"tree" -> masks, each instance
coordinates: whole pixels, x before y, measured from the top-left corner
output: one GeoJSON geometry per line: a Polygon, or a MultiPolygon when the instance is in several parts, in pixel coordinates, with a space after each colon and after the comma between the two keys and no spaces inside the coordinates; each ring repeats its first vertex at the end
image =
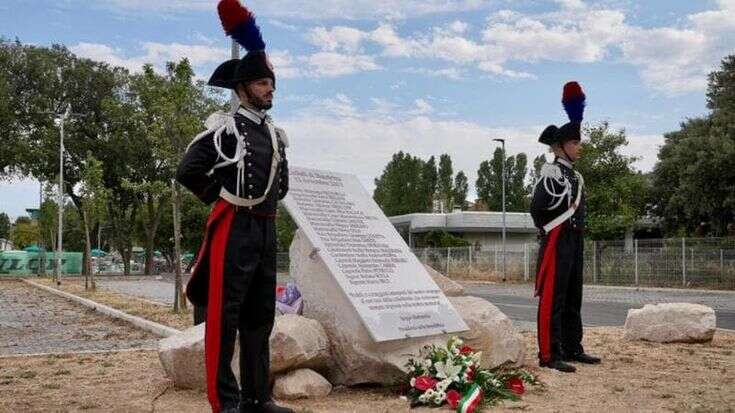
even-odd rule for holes
{"type": "Polygon", "coordinates": [[[453,174],[453,170],[451,157],[447,154],[442,154],[440,157],[439,162],[437,186],[437,193],[438,197],[443,203],[445,211],[451,211],[453,207],[453,184],[452,180],[453,174]]]}
{"type": "Polygon", "coordinates": [[[422,173],[425,169],[425,162],[407,153],[399,152],[394,154],[391,160],[384,169],[380,177],[375,180],[375,188],[373,197],[386,215],[390,216],[429,211],[431,206],[429,202],[430,197],[425,191],[430,185],[423,180],[422,173]]]}
{"type": "Polygon", "coordinates": [[[38,225],[29,218],[27,217],[18,217],[15,222],[12,230],[11,241],[16,249],[22,249],[36,244],[39,237],[38,225]]]}
{"type": "Polygon", "coordinates": [[[452,197],[453,199],[454,205],[460,207],[460,209],[465,210],[467,206],[468,180],[463,171],[459,171],[455,177],[454,182],[453,193],[452,197]]]}
{"type": "MultiPolygon", "coordinates": [[[[4,42],[0,46],[0,73],[4,74],[0,87],[7,101],[0,105],[0,121],[5,123],[2,138],[8,140],[15,155],[4,161],[1,169],[9,170],[15,173],[32,176],[47,182],[54,180],[59,170],[59,133],[53,114],[61,113],[68,105],[81,116],[72,116],[65,124],[65,155],[63,162],[65,181],[62,189],[70,198],[76,207],[70,210],[81,215],[81,199],[75,191],[80,181],[85,158],[90,151],[99,159],[112,150],[100,137],[104,133],[107,122],[104,112],[104,101],[121,95],[120,80],[126,70],[119,68],[111,68],[106,64],[78,58],[62,46],[55,45],[49,48],[4,42]]],[[[114,159],[119,163],[125,159],[114,159]]],[[[6,146],[4,140],[0,147],[6,146]]]]}
{"type": "Polygon", "coordinates": [[[278,214],[276,222],[276,226],[278,245],[279,251],[289,251],[290,246],[294,236],[297,226],[284,206],[280,205],[278,207],[278,214]]]}
{"type": "Polygon", "coordinates": [[[534,185],[540,179],[541,169],[543,165],[547,162],[546,157],[542,154],[534,158],[531,172],[532,178],[532,184],[534,185]]]}
{"type": "Polygon", "coordinates": [[[421,192],[426,197],[425,204],[426,207],[423,212],[432,212],[434,207],[434,202],[437,190],[438,176],[435,157],[431,156],[425,163],[422,169],[421,176],[422,188],[421,192]]]}
{"type": "Polygon", "coordinates": [[[188,145],[193,137],[201,131],[203,121],[207,115],[216,109],[222,108],[216,101],[208,97],[202,85],[197,85],[194,80],[194,72],[188,60],[184,59],[178,63],[168,62],[166,76],[158,77],[150,66],[145,66],[143,76],[152,86],[148,88],[140,88],[146,92],[141,94],[148,111],[153,114],[152,122],[149,127],[148,135],[151,139],[155,158],[161,162],[162,173],[170,179],[174,233],[174,265],[176,273],[174,307],[175,312],[186,307],[181,270],[181,226],[182,196],[179,184],[173,180],[175,169],[180,162],[188,145]]]}
{"type": "Polygon", "coordinates": [[[10,219],[8,215],[5,213],[0,213],[0,238],[3,239],[7,239],[10,237],[11,225],[10,219]]]}
{"type": "Polygon", "coordinates": [[[669,233],[723,236],[735,234],[735,170],[732,166],[735,158],[735,54],[723,59],[719,70],[712,72],[708,77],[707,106],[711,111],[707,116],[687,120],[681,124],[679,130],[664,135],[665,142],[659,153],[659,159],[652,174],[653,188],[651,199],[653,213],[662,218],[666,229],[669,233]]]}
{"type": "Polygon", "coordinates": [[[628,144],[624,130],[611,131],[608,122],[603,123],[585,128],[585,132],[590,138],[582,142],[582,156],[574,165],[584,177],[587,215],[586,233],[593,239],[610,239],[622,237],[626,230],[633,228],[634,224],[645,212],[649,185],[644,175],[634,169],[632,165],[638,158],[622,155],[619,150],[628,144]]]}
{"type": "Polygon", "coordinates": [[[91,237],[90,232],[102,219],[107,202],[108,195],[103,180],[103,171],[101,162],[94,158],[90,153],[87,157],[83,166],[82,178],[80,192],[81,206],[85,239],[85,272],[85,289],[96,290],[96,285],[93,272],[91,268],[91,237]]]}
{"type": "Polygon", "coordinates": [[[508,211],[521,212],[525,212],[529,211],[530,205],[530,194],[532,187],[526,184],[526,179],[528,175],[527,156],[524,152],[507,158],[506,165],[507,182],[506,193],[506,207],[508,211]]]}
{"type": "MultiPolygon", "coordinates": [[[[476,183],[478,196],[484,203],[490,211],[502,211],[502,191],[503,151],[500,147],[495,149],[492,160],[481,162],[476,183]]],[[[529,208],[529,195],[530,189],[526,184],[526,177],[528,173],[527,162],[527,156],[523,153],[506,158],[506,211],[515,212],[527,212],[529,208]]]]}

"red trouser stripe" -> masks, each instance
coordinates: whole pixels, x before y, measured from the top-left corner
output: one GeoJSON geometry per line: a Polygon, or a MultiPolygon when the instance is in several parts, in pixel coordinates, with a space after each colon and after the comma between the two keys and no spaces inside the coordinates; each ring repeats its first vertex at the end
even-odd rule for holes
{"type": "Polygon", "coordinates": [[[536,295],[540,294],[540,298],[538,320],[538,337],[540,357],[542,362],[547,362],[551,360],[551,323],[556,273],[557,242],[561,227],[559,226],[551,231],[548,237],[544,252],[544,256],[537,276],[536,287],[536,295]]]}
{"type": "Polygon", "coordinates": [[[223,302],[223,282],[225,258],[225,253],[232,223],[235,213],[235,209],[232,205],[220,200],[211,213],[210,225],[214,223],[214,219],[220,218],[211,236],[209,263],[209,281],[207,311],[207,318],[205,328],[205,359],[207,382],[208,399],[214,413],[218,413],[221,409],[217,386],[217,381],[221,341],[221,319],[223,302]]]}

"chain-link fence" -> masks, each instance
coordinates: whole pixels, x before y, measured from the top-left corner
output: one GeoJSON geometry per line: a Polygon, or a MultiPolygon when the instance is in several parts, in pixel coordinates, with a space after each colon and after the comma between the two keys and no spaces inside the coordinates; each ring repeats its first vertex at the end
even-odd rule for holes
{"type": "MultiPolygon", "coordinates": [[[[584,278],[586,283],[630,286],[735,289],[735,238],[713,238],[703,239],[679,238],[623,241],[586,241],[585,246],[584,278]]],[[[493,245],[478,249],[473,247],[451,248],[426,248],[413,250],[418,258],[435,269],[454,278],[495,281],[503,279],[503,253],[501,245],[493,245]]],[[[534,278],[538,257],[538,243],[519,245],[507,245],[505,256],[505,278],[510,281],[529,281],[534,278]]]]}
{"type": "MultiPolygon", "coordinates": [[[[722,289],[735,290],[735,238],[710,238],[704,239],[678,238],[674,239],[655,239],[623,241],[586,241],[585,246],[584,278],[586,283],[623,286],[722,289]]],[[[413,250],[419,260],[440,272],[453,278],[466,280],[499,281],[503,279],[503,253],[501,243],[480,248],[473,247],[447,248],[422,248],[413,250]]],[[[518,245],[507,244],[505,256],[505,277],[507,281],[524,282],[533,280],[536,272],[539,246],[536,242],[518,245]]],[[[278,273],[289,272],[289,253],[278,253],[278,273]]]]}

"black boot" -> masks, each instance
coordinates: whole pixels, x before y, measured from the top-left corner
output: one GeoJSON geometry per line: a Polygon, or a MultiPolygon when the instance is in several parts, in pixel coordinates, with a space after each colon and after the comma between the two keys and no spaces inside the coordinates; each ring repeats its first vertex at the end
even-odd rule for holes
{"type": "Polygon", "coordinates": [[[241,401],[240,406],[240,413],[256,413],[257,411],[256,405],[251,401],[253,400],[247,400],[245,401],[241,401]]]}
{"type": "Polygon", "coordinates": [[[565,361],[573,362],[577,362],[585,364],[599,364],[602,360],[598,357],[584,353],[584,352],[577,353],[569,354],[565,357],[565,361]]]}
{"type": "Polygon", "coordinates": [[[570,373],[577,372],[575,367],[560,360],[552,360],[548,362],[540,362],[540,366],[558,370],[558,371],[570,373]]]}
{"type": "Polygon", "coordinates": [[[279,406],[271,400],[269,401],[256,404],[258,413],[295,413],[295,411],[289,408],[279,406]]]}

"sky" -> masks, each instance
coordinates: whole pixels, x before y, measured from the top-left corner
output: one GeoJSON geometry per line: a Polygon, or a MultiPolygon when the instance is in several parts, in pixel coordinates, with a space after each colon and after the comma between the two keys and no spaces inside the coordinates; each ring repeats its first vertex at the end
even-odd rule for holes
{"type": "MultiPolygon", "coordinates": [[[[243,3],[256,12],[278,80],[273,118],[290,135],[289,162],[294,165],[356,174],[369,191],[393,153],[402,150],[423,158],[448,153],[453,159],[455,172],[464,171],[469,177],[471,199],[479,163],[490,158],[497,145],[492,138],[505,138],[508,155],[524,152],[531,158],[547,151],[536,139],[545,126],[567,122],[560,102],[563,83],[572,79],[580,82],[587,95],[586,123],[606,122],[626,132],[629,142],[623,153],[640,157],[634,166],[644,172],[653,169],[664,133],[677,129],[681,121],[706,114],[706,75],[718,67],[722,57],[735,52],[735,0],[588,0],[255,0],[243,3]]],[[[230,43],[219,24],[215,0],[1,0],[0,5],[0,36],[36,45],[62,44],[78,55],[137,71],[147,62],[162,70],[166,62],[189,57],[199,78],[207,79],[215,67],[230,56],[230,43]]],[[[38,205],[38,182],[27,179],[0,185],[0,209],[15,217],[38,205]]]]}

